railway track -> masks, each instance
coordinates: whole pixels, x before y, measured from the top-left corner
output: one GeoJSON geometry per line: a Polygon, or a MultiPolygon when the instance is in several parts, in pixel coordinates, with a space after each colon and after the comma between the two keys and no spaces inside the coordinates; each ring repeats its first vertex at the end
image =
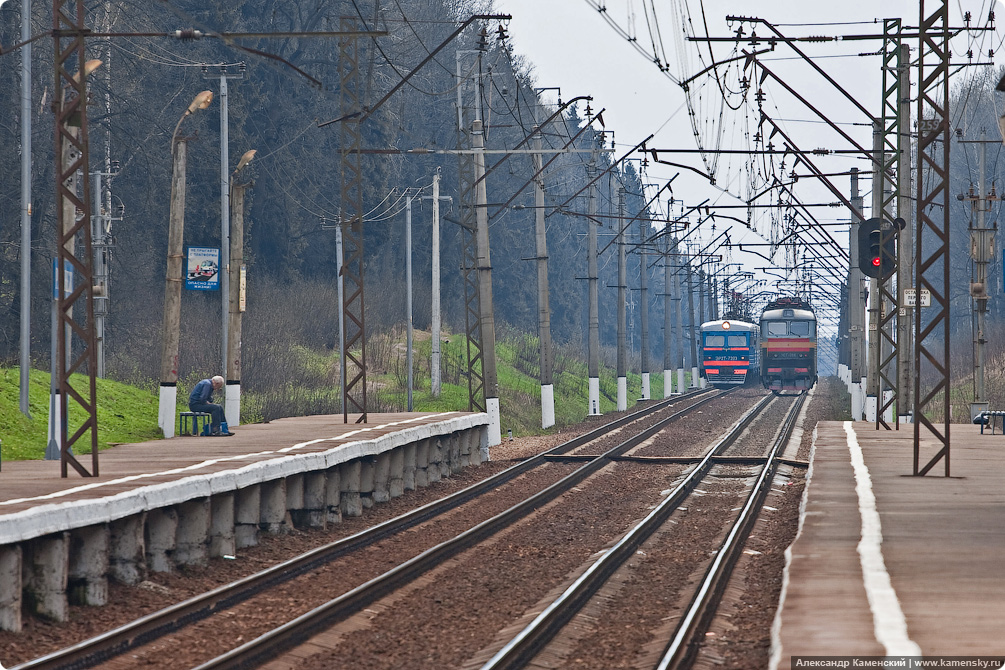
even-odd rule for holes
{"type": "MultiPolygon", "coordinates": [[[[675,618],[676,622],[663,643],[649,642],[651,666],[660,670],[687,667],[693,660],[746,539],[769,490],[785,444],[791,434],[804,398],[801,394],[792,402],[767,454],[759,458],[747,456],[728,458],[725,453],[756,415],[762,412],[772,399],[766,398],[746,414],[681,480],[649,514],[595,561],[567,588],[488,660],[481,666],[481,670],[506,670],[527,667],[554,667],[565,660],[576,649],[585,627],[602,627],[601,623],[581,625],[577,630],[565,631],[577,616],[640,551],[658,533],[665,531],[672,514],[688,504],[688,499],[706,482],[715,469],[725,463],[746,464],[759,461],[757,477],[717,547],[710,551],[712,557],[681,612],[663,618],[675,618]]],[[[592,621],[603,618],[612,605],[607,602],[594,607],[588,618],[592,621]]],[[[610,593],[603,594],[603,599],[609,601],[617,596],[610,593]]],[[[623,605],[630,610],[634,603],[623,605]]]]}
{"type": "Polygon", "coordinates": [[[469,530],[450,541],[435,546],[379,577],[372,579],[256,642],[257,651],[246,645],[201,667],[248,667],[258,659],[275,654],[277,649],[307,635],[325,623],[345,617],[429,570],[447,557],[460,552],[551,500],[614,458],[629,450],[684,414],[722,395],[711,389],[668,399],[627,415],[515,465],[466,489],[359,533],[324,546],[285,562],[146,616],[119,628],[69,647],[16,666],[12,670],[91,667],[117,657],[252,598],[277,586],[307,574],[344,556],[361,551],[384,540],[446,515],[566,455],[594,444],[613,433],[630,430],[633,424],[652,423],[639,434],[619,444],[543,490],[538,495],[469,530]]]}

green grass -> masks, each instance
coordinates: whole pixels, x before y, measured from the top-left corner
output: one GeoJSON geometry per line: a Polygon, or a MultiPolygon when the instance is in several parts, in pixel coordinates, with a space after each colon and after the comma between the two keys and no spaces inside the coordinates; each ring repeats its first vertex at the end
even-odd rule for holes
{"type": "MultiPolygon", "coordinates": [[[[3,460],[43,459],[47,442],[49,391],[50,375],[35,369],[29,371],[29,418],[20,412],[20,368],[0,368],[0,452],[3,460]]],[[[100,450],[117,443],[144,441],[162,437],[157,425],[158,399],[154,394],[107,379],[97,379],[98,445],[100,450]]],[[[70,409],[70,429],[75,430],[82,420],[82,411],[72,403],[70,409]]],[[[75,455],[90,454],[90,444],[85,436],[74,447],[75,455]]],[[[76,388],[86,388],[87,378],[76,374],[73,378],[76,388]]]]}

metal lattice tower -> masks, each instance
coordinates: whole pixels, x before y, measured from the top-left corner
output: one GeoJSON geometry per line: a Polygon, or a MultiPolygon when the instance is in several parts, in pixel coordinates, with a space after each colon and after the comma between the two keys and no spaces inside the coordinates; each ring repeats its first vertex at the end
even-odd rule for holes
{"type": "MultiPolygon", "coordinates": [[[[356,423],[367,423],[366,344],[364,319],[363,188],[361,160],[360,99],[359,41],[357,36],[339,37],[339,97],[343,118],[340,125],[342,146],[341,175],[341,229],[344,248],[342,318],[345,325],[345,338],[343,344],[343,357],[345,369],[345,382],[342,392],[344,422],[348,422],[349,411],[361,413],[356,423]]],[[[349,32],[357,29],[351,19],[342,19],[341,30],[349,32]]]]}
{"type": "Polygon", "coordinates": [[[58,325],[57,329],[58,385],[61,396],[61,476],[66,478],[69,464],[82,476],[98,476],[97,416],[96,397],[97,349],[94,312],[94,283],[92,273],[91,221],[85,56],[85,8],[83,0],[53,0],[53,28],[55,88],[53,103],[55,126],[56,195],[59,238],[57,275],[60,280],[57,292],[58,325]],[[89,435],[92,460],[90,473],[73,455],[71,448],[85,437],[89,435]],[[75,372],[86,375],[87,389],[78,388],[81,382],[70,378],[75,372]],[[72,289],[68,294],[65,278],[70,271],[75,276],[72,289]],[[80,425],[71,436],[68,432],[68,420],[80,425]],[[67,69],[76,64],[75,74],[67,69]]]}
{"type": "MultiPolygon", "coordinates": [[[[482,413],[486,410],[484,394],[483,358],[480,323],[481,307],[478,287],[474,160],[470,130],[471,124],[468,117],[477,105],[467,106],[465,99],[466,82],[461,81],[460,51],[457,56],[457,69],[458,85],[457,94],[458,138],[459,216],[461,229],[462,251],[461,268],[464,290],[466,349],[468,365],[469,411],[482,413]]],[[[476,85],[473,89],[476,104],[480,92],[476,85]]],[[[480,53],[478,67],[480,69],[480,53]]]]}
{"type": "Polygon", "coordinates": [[[928,290],[931,296],[931,306],[928,310],[915,309],[914,390],[914,436],[913,475],[925,475],[942,460],[944,464],[944,475],[950,476],[950,421],[949,406],[950,352],[949,289],[950,274],[949,255],[950,214],[949,171],[950,158],[949,61],[950,56],[949,11],[946,2],[934,3],[921,0],[919,35],[919,91],[917,111],[919,130],[917,157],[917,232],[915,241],[916,265],[915,287],[920,303],[921,291],[928,290]],[[922,429],[934,436],[939,444],[934,455],[921,455],[922,429]],[[932,386],[922,395],[921,383],[923,379],[932,386]],[[926,5],[937,7],[926,15],[926,5]],[[923,312],[929,317],[926,324],[922,319],[923,312]],[[941,429],[936,425],[941,414],[941,429]]]}
{"type": "MultiPolygon", "coordinates": [[[[881,218],[884,224],[881,234],[883,242],[897,236],[898,230],[889,223],[894,221],[900,175],[897,168],[901,151],[909,150],[909,141],[902,140],[899,107],[901,97],[900,36],[900,19],[885,19],[884,24],[882,79],[882,110],[878,123],[879,132],[873,147],[880,153],[874,157],[875,174],[880,178],[873,181],[873,216],[881,218]]],[[[886,410],[898,402],[897,352],[896,330],[899,301],[893,281],[898,271],[898,257],[894,256],[883,264],[891,270],[878,279],[878,325],[879,351],[874,361],[878,381],[877,395],[876,428],[892,429],[883,418],[886,410]],[[891,391],[889,399],[884,400],[886,391],[891,391]]],[[[904,413],[904,408],[898,407],[898,413],[904,413]]]]}

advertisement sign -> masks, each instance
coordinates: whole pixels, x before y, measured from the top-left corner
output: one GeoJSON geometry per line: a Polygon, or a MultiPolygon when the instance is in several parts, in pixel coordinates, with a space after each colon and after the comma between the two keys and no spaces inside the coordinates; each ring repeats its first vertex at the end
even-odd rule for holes
{"type": "Polygon", "coordinates": [[[208,291],[219,290],[220,284],[219,275],[220,248],[189,247],[187,251],[185,273],[186,271],[185,289],[208,291]]]}

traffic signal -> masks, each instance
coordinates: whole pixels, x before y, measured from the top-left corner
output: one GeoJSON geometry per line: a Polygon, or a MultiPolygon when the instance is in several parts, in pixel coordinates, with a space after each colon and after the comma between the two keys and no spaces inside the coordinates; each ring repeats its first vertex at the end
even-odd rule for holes
{"type": "Polygon", "coordinates": [[[858,228],[859,254],[859,267],[864,275],[875,278],[880,278],[891,275],[894,270],[896,263],[895,233],[892,229],[886,232],[887,238],[884,244],[881,218],[873,218],[859,224],[858,228]]]}

